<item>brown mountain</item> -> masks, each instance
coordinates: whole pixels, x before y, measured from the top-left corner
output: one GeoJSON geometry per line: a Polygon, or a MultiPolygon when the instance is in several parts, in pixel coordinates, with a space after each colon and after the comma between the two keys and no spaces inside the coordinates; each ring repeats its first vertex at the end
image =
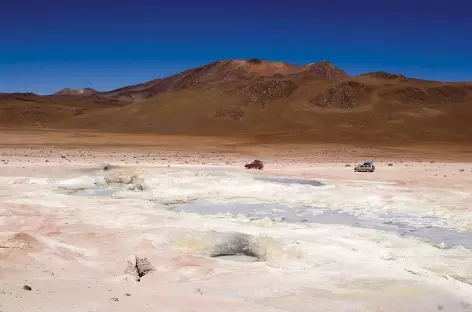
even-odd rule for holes
{"type": "Polygon", "coordinates": [[[90,96],[98,93],[99,92],[91,88],[77,89],[65,88],[55,93],[54,95],[71,95],[90,96]]]}
{"type": "Polygon", "coordinates": [[[106,93],[107,96],[116,97],[124,100],[133,101],[145,99],[161,94],[162,92],[183,90],[189,88],[201,86],[212,87],[223,86],[229,83],[237,81],[244,81],[264,77],[276,77],[303,76],[308,79],[322,79],[337,80],[349,77],[345,72],[336,68],[330,63],[325,61],[304,66],[293,65],[281,62],[270,62],[258,59],[250,59],[248,60],[233,60],[219,61],[200,67],[188,70],[166,78],[153,80],[145,83],[118,89],[106,93]]]}
{"type": "Polygon", "coordinates": [[[436,141],[453,142],[470,142],[472,137],[472,83],[448,83],[408,78],[400,74],[377,72],[351,77],[327,61],[303,66],[252,59],[215,62],[168,77],[87,97],[77,95],[41,97],[34,95],[16,95],[13,100],[0,97],[0,125],[30,125],[37,119],[52,128],[89,129],[100,131],[125,132],[176,133],[214,135],[257,135],[272,140],[285,139],[306,141],[375,144],[436,141]],[[9,118],[1,116],[12,116],[11,111],[21,117],[9,118]],[[11,113],[4,111],[6,106],[11,113]]]}
{"type": "Polygon", "coordinates": [[[110,99],[98,96],[53,95],[47,96],[42,96],[31,93],[17,93],[5,94],[0,93],[0,126],[7,127],[33,127],[38,125],[42,127],[47,127],[52,126],[57,122],[61,122],[85,113],[89,111],[96,110],[124,105],[121,101],[114,99],[110,99]]]}

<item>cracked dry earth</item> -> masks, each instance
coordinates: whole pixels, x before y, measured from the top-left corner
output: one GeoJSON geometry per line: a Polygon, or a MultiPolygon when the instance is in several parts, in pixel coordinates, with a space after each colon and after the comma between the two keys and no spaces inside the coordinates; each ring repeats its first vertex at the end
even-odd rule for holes
{"type": "Polygon", "coordinates": [[[239,165],[164,165],[142,164],[138,167],[119,163],[109,168],[72,162],[68,164],[7,165],[0,176],[0,306],[1,312],[60,311],[222,311],[421,311],[472,311],[472,225],[470,164],[425,164],[402,168],[379,165],[374,174],[355,174],[351,167],[330,164],[274,166],[262,171],[246,171],[239,165]],[[450,174],[447,184],[436,176],[450,174]]]}

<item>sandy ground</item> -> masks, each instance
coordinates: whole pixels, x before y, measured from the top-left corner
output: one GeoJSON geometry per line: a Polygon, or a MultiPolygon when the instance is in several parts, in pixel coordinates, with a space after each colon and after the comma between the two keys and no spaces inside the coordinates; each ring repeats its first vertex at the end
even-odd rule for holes
{"type": "Polygon", "coordinates": [[[70,140],[67,146],[53,147],[53,142],[24,147],[25,140],[10,139],[0,150],[0,312],[42,311],[219,311],[223,308],[228,311],[472,311],[472,250],[468,247],[426,241],[422,238],[349,224],[292,222],[288,223],[276,218],[255,218],[242,213],[231,216],[224,213],[207,215],[179,212],[168,208],[198,200],[212,200],[222,204],[230,202],[279,204],[291,208],[305,205],[335,209],[375,222],[383,218],[391,222],[383,213],[403,213],[409,226],[423,229],[452,229],[457,233],[472,233],[471,189],[472,183],[472,164],[468,162],[468,153],[443,156],[439,153],[407,153],[401,149],[376,151],[364,148],[328,146],[305,148],[243,145],[222,147],[210,139],[198,146],[187,144],[189,139],[165,147],[153,145],[121,146],[72,146],[70,140]],[[252,263],[223,260],[213,257],[225,240],[234,245],[246,244],[261,259],[252,263]],[[265,176],[324,182],[321,188],[296,182],[285,184],[261,181],[265,176]],[[353,173],[353,165],[366,158],[376,161],[376,173],[353,173]],[[264,171],[246,171],[242,165],[255,158],[261,158],[268,162],[264,171]],[[115,188],[111,196],[76,196],[76,191],[115,188]],[[119,166],[107,171],[100,170],[105,163],[119,166]],[[136,270],[147,271],[137,282],[136,270]],[[151,272],[139,267],[139,262],[151,272]]]}

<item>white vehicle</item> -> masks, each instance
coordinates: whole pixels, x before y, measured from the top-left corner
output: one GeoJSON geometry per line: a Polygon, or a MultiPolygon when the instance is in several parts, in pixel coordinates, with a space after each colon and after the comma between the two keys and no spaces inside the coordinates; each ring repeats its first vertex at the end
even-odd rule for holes
{"type": "Polygon", "coordinates": [[[374,172],[375,170],[375,166],[370,162],[364,162],[364,163],[355,167],[354,170],[356,172],[374,172]]]}

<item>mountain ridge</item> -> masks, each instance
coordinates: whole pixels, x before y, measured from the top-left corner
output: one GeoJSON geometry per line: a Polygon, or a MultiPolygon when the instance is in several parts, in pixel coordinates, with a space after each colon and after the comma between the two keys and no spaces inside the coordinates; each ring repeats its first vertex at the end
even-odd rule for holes
{"type": "MultiPolygon", "coordinates": [[[[165,77],[152,79],[148,81],[101,92],[91,88],[87,88],[75,89],[67,87],[50,95],[88,95],[119,96],[120,93],[146,91],[161,84],[165,85],[161,90],[168,91],[174,88],[165,86],[173,85],[163,81],[175,80],[178,77],[189,74],[193,72],[200,72],[212,67],[219,66],[233,67],[233,72],[229,71],[225,74],[205,82],[223,81],[229,78],[249,78],[274,76],[279,78],[297,75],[308,75],[312,74],[311,79],[319,79],[340,80],[351,77],[369,77],[390,80],[413,80],[427,82],[443,82],[439,81],[408,77],[400,73],[390,73],[383,71],[378,71],[368,72],[352,76],[347,74],[345,71],[336,67],[328,60],[322,60],[317,62],[301,65],[297,65],[279,61],[268,61],[256,58],[242,60],[219,60],[180,72],[165,77]],[[260,66],[258,71],[255,67],[260,66]],[[236,69],[241,70],[238,74],[236,69]],[[262,66],[265,70],[261,69],[262,66]]],[[[469,83],[467,82],[459,82],[449,81],[443,83],[469,83]]],[[[138,96],[137,99],[148,98],[145,96],[138,96]]]]}
{"type": "Polygon", "coordinates": [[[68,95],[66,96],[72,95],[91,96],[91,95],[98,94],[99,92],[91,88],[71,89],[73,88],[64,88],[53,94],[51,95],[68,95]]]}
{"type": "Polygon", "coordinates": [[[156,79],[146,82],[109,91],[102,94],[106,95],[132,101],[146,99],[166,91],[174,91],[206,84],[222,84],[237,80],[245,80],[255,78],[278,76],[284,77],[293,75],[302,74],[312,79],[340,79],[349,77],[344,71],[336,68],[330,62],[324,61],[306,65],[294,65],[283,62],[272,62],[254,58],[246,60],[227,60],[217,61],[198,67],[187,70],[167,77],[156,79]]]}
{"type": "Polygon", "coordinates": [[[41,96],[28,93],[20,94],[0,94],[0,126],[17,127],[43,125],[58,129],[86,129],[95,131],[120,132],[173,133],[203,135],[254,135],[271,133],[275,136],[283,133],[309,141],[351,142],[374,135],[376,142],[411,141],[469,141],[472,136],[472,83],[428,81],[380,71],[351,76],[328,61],[323,61],[305,65],[295,65],[282,62],[272,62],[255,59],[218,61],[162,78],[105,92],[64,92],[47,96],[41,96]]]}

